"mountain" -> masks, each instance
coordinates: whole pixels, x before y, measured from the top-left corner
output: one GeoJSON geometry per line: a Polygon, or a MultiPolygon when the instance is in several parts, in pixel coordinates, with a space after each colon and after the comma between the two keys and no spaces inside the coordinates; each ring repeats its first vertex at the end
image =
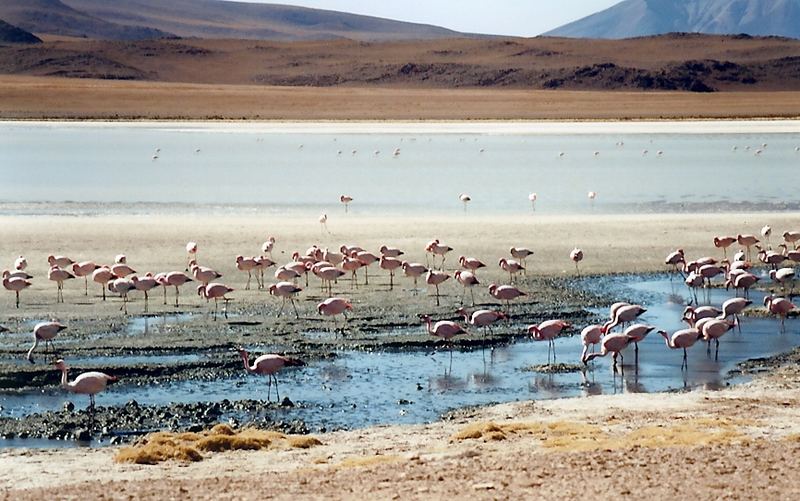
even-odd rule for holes
{"type": "Polygon", "coordinates": [[[7,23],[0,18],[0,43],[20,43],[27,44],[42,43],[42,40],[30,33],[17,27],[7,23]]]}
{"type": "Polygon", "coordinates": [[[625,0],[610,8],[550,31],[543,35],[561,37],[618,39],[663,34],[673,32],[691,32],[713,34],[747,34],[755,36],[777,36],[800,38],[800,0],[625,0]]]}
{"type": "Polygon", "coordinates": [[[141,26],[118,24],[96,17],[75,9],[58,0],[1,0],[0,5],[0,17],[17,26],[34,33],[105,39],[124,40],[149,39],[170,36],[170,34],[159,30],[141,26]]]}
{"type": "Polygon", "coordinates": [[[181,37],[273,40],[277,41],[351,39],[367,41],[420,40],[459,37],[465,35],[445,28],[332,11],[283,5],[203,0],[0,0],[0,17],[36,33],[81,36],[99,39],[125,40],[155,38],[176,35],[181,37]]]}

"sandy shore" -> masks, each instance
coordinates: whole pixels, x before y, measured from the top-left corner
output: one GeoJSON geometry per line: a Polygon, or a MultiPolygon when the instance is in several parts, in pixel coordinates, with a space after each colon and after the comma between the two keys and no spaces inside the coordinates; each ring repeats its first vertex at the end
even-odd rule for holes
{"type": "Polygon", "coordinates": [[[6,119],[217,120],[224,119],[271,120],[598,120],[722,118],[795,118],[800,116],[800,92],[722,92],[718,93],[590,91],[534,91],[507,89],[432,89],[335,87],[330,88],[116,81],[2,75],[0,79],[0,118],[6,119]]]}
{"type": "MultiPolygon", "coordinates": [[[[377,498],[445,498],[457,493],[483,498],[516,498],[527,496],[611,498],[629,494],[671,497],[691,494],[701,499],[795,498],[800,492],[793,478],[797,467],[800,379],[796,371],[785,369],[750,384],[725,391],[651,395],[623,394],[531,403],[505,404],[464,414],[454,421],[415,426],[394,426],[319,435],[324,445],[304,451],[223,453],[187,467],[173,464],[151,467],[112,464],[114,450],[0,451],[0,470],[15,472],[0,479],[5,499],[32,499],[58,492],[59,498],[122,497],[261,498],[267,491],[278,497],[350,498],[356,495],[377,498]],[[453,439],[454,435],[475,423],[495,422],[494,439],[453,439]],[[508,423],[525,423],[511,430],[508,423]]],[[[474,255],[488,264],[485,280],[504,280],[496,262],[512,245],[533,247],[537,254],[528,262],[532,276],[520,286],[535,287],[540,276],[570,276],[576,272],[567,255],[574,245],[584,248],[583,273],[644,272],[664,269],[663,256],[676,247],[684,247],[688,256],[719,255],[710,241],[715,234],[757,233],[763,224],[771,224],[775,234],[800,227],[800,214],[760,214],[614,216],[563,216],[389,218],[331,214],[328,234],[322,234],[315,218],[200,216],[1,217],[0,262],[8,268],[19,253],[27,256],[35,283],[23,296],[23,308],[15,311],[11,292],[0,295],[0,323],[14,326],[24,319],[52,316],[76,322],[121,317],[117,303],[84,298],[81,283],[67,284],[64,305],[55,305],[55,285],[45,279],[47,254],[65,254],[77,260],[91,259],[105,263],[121,252],[138,271],[184,269],[186,240],[198,241],[200,261],[224,273],[223,281],[236,288],[234,311],[253,311],[269,330],[279,324],[272,316],[278,303],[258,290],[243,291],[245,276],[233,268],[236,254],[256,254],[267,235],[276,236],[276,261],[288,261],[288,255],[316,243],[331,248],[347,242],[375,250],[382,243],[405,248],[409,259],[424,261],[423,243],[435,237],[455,248],[447,262],[450,268],[459,254],[474,255]]],[[[401,292],[384,290],[386,277],[375,269],[381,288],[339,291],[355,300],[355,326],[359,316],[382,312],[381,303],[396,303],[401,292]]],[[[424,295],[395,316],[414,316],[418,311],[451,312],[459,289],[452,283],[441,308],[424,295]]],[[[204,307],[201,300],[186,290],[185,302],[195,308],[204,307]]],[[[579,296],[567,296],[567,305],[578,304],[579,296]]],[[[156,310],[175,311],[156,302],[156,310]]],[[[172,342],[182,343],[180,330],[172,342]]],[[[141,301],[131,306],[139,312],[141,301]]]]}

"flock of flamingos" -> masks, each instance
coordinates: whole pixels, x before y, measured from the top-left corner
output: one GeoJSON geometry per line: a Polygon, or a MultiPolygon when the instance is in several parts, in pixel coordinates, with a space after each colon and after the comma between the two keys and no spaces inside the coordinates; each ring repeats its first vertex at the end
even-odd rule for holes
{"type": "MultiPolygon", "coordinates": [[[[688,370],[687,350],[701,340],[715,344],[718,355],[720,337],[738,325],[738,317],[751,303],[747,293],[760,279],[753,271],[752,251],[757,250],[757,259],[769,269],[768,275],[783,292],[783,296],[767,295],[763,302],[769,312],[780,317],[782,330],[786,319],[797,307],[791,302],[794,286],[794,267],[800,260],[800,232],[787,231],[782,234],[783,242],[773,250],[769,240],[773,230],[766,225],[761,232],[765,247],[755,235],[719,236],[713,239],[714,245],[723,251],[722,261],[709,256],[689,261],[681,249],[670,252],[664,263],[683,279],[692,292],[696,306],[687,305],[682,318],[689,326],[671,334],[636,320],[647,310],[642,305],[619,302],[611,305],[609,319],[604,323],[585,327],[580,334],[583,345],[582,364],[612,354],[614,372],[624,349],[633,343],[638,358],[638,343],[653,331],[663,336],[669,349],[683,350],[682,370],[688,370]],[[718,307],[698,305],[697,290],[711,288],[716,277],[722,277],[725,288],[734,287],[736,295],[718,307]],[[735,244],[742,248],[729,260],[728,249],[735,244]]],[[[236,268],[248,276],[244,289],[249,289],[254,278],[258,288],[282,299],[279,317],[289,302],[299,318],[295,297],[302,292],[301,279],[308,288],[309,274],[314,274],[330,297],[317,305],[318,314],[332,317],[335,332],[338,316],[345,317],[354,307],[348,299],[333,296],[333,285],[341,278],[350,275],[350,287],[358,287],[358,272],[363,271],[363,284],[369,285],[369,268],[374,264],[388,273],[390,291],[394,286],[395,273],[400,272],[414,281],[414,294],[420,278],[432,289],[436,304],[440,306],[439,286],[452,277],[463,289],[461,305],[470,294],[474,308],[474,288],[480,285],[477,273],[485,264],[475,257],[461,256],[457,259],[460,269],[451,274],[445,271],[444,264],[453,248],[435,239],[425,245],[426,264],[404,261],[402,250],[384,245],[375,254],[357,246],[342,245],[337,252],[314,245],[303,253],[295,252],[290,263],[280,266],[271,258],[276,239],[269,237],[262,246],[263,255],[255,257],[236,256],[236,268]],[[273,266],[276,283],[266,285],[264,273],[273,266]]],[[[56,283],[58,302],[63,302],[63,286],[68,280],[84,277],[84,295],[89,292],[89,280],[100,285],[104,302],[107,290],[121,297],[123,311],[127,314],[129,293],[137,291],[144,294],[144,312],[148,311],[149,294],[157,287],[162,286],[163,302],[167,305],[167,288],[175,289],[175,307],[179,306],[180,287],[195,281],[197,294],[208,301],[214,299],[214,320],[216,320],[219,299],[227,302],[233,289],[217,281],[223,276],[214,269],[197,264],[198,245],[194,242],[186,244],[188,274],[182,271],[137,275],[124,255],[117,255],[113,265],[99,265],[91,261],[77,262],[65,256],[48,256],[48,279],[56,283]]],[[[493,298],[505,304],[505,310],[477,309],[470,314],[462,307],[457,312],[469,327],[486,330],[496,323],[510,318],[511,302],[528,294],[514,285],[518,275],[526,273],[526,259],[534,253],[531,249],[510,248],[510,256],[499,260],[498,266],[508,275],[509,285],[489,284],[488,291],[493,298]]],[[[89,395],[93,411],[95,394],[101,392],[114,377],[100,372],[86,372],[69,382],[65,361],[59,360],[54,364],[62,374],[62,386],[72,392],[89,395]]],[[[277,372],[286,365],[302,365],[301,361],[275,354],[262,355],[251,363],[247,351],[239,349],[246,370],[269,378],[270,388],[277,372]]],[[[534,340],[548,342],[548,365],[551,351],[555,362],[555,338],[572,325],[558,318],[528,326],[527,331],[534,340]]],[[[26,272],[27,260],[22,255],[14,261],[13,271],[3,271],[3,286],[16,294],[16,307],[20,307],[20,293],[30,286],[32,277],[26,272]]],[[[428,333],[446,341],[452,350],[452,340],[456,335],[468,333],[464,325],[448,320],[434,321],[427,315],[422,320],[428,333]]],[[[27,359],[34,364],[33,354],[39,343],[50,344],[66,326],[58,322],[42,322],[35,326],[33,332],[34,344],[27,353],[27,359]]],[[[576,247],[568,254],[578,272],[584,253],[576,247]]],[[[353,199],[344,195],[341,200],[346,205],[353,199]]]]}

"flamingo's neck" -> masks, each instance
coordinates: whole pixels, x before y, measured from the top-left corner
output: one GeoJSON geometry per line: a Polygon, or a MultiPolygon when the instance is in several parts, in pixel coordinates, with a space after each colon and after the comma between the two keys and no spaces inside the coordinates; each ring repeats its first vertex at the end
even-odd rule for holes
{"type": "Polygon", "coordinates": [[[672,348],[673,348],[673,345],[671,344],[669,336],[664,332],[663,331],[659,331],[659,334],[663,337],[664,337],[667,347],[672,348]]]}
{"type": "Polygon", "coordinates": [[[66,388],[69,387],[68,378],[68,369],[66,366],[61,369],[62,374],[61,381],[61,386],[66,388]]]}
{"type": "Polygon", "coordinates": [[[436,335],[435,334],[432,327],[432,322],[430,318],[428,318],[424,321],[426,322],[426,329],[429,334],[434,335],[436,335]]]}
{"type": "Polygon", "coordinates": [[[241,358],[242,358],[245,369],[249,372],[254,372],[255,369],[249,365],[249,356],[247,352],[243,350],[240,354],[241,358]]]}

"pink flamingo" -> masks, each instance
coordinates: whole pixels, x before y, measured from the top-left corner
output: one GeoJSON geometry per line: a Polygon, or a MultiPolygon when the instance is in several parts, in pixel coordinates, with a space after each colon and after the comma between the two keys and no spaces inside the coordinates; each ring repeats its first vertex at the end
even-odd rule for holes
{"type": "Polygon", "coordinates": [[[458,261],[462,268],[468,270],[474,274],[477,270],[486,266],[485,264],[476,258],[463,256],[458,257],[458,261]]]}
{"type": "Polygon", "coordinates": [[[73,263],[72,268],[73,274],[77,277],[83,277],[85,280],[85,296],[88,296],[88,279],[93,273],[97,269],[101,267],[90,260],[78,263],[73,263]]]}
{"type": "Polygon", "coordinates": [[[358,286],[357,279],[357,270],[364,266],[362,262],[355,258],[345,257],[342,262],[342,267],[345,271],[349,271],[351,274],[351,289],[358,286]]]}
{"type": "Polygon", "coordinates": [[[779,247],[783,249],[782,253],[786,260],[789,260],[795,263],[800,263],[800,251],[796,250],[789,250],[786,244],[780,244],[779,247]]]}
{"type": "Polygon", "coordinates": [[[427,245],[425,251],[433,255],[433,265],[435,269],[435,259],[437,255],[441,257],[440,270],[443,270],[445,259],[446,261],[446,254],[454,249],[449,246],[440,244],[439,240],[437,239],[427,245]]]}
{"type": "Polygon", "coordinates": [[[403,261],[402,266],[403,271],[406,276],[412,278],[414,282],[414,295],[417,291],[418,278],[429,271],[425,266],[420,263],[410,263],[407,261],[403,261]]]}
{"type": "Polygon", "coordinates": [[[476,310],[470,316],[464,308],[459,308],[456,313],[462,316],[466,322],[474,327],[483,329],[484,339],[486,336],[486,332],[487,328],[491,333],[491,326],[495,323],[501,320],[507,320],[508,316],[503,312],[492,310],[476,310]]]}
{"type": "Polygon", "coordinates": [[[334,333],[336,330],[336,316],[341,315],[343,316],[343,330],[347,320],[346,311],[353,311],[353,306],[348,300],[337,297],[333,297],[325,300],[317,305],[317,309],[319,314],[332,317],[334,324],[334,333]]]}
{"type": "Polygon", "coordinates": [[[712,319],[705,323],[704,323],[701,330],[703,337],[707,342],[707,353],[710,357],[710,347],[712,339],[715,343],[715,361],[718,360],[719,342],[719,338],[721,337],[735,326],[735,322],[732,322],[725,320],[712,319]]]}
{"type": "Polygon", "coordinates": [[[784,240],[787,245],[791,244],[793,248],[797,248],[797,242],[800,241],[800,231],[785,231],[782,236],[784,240]]]}
{"type": "Polygon", "coordinates": [[[368,285],[368,267],[379,260],[379,258],[373,254],[369,252],[365,251],[360,251],[352,253],[351,257],[357,259],[362,265],[364,269],[365,281],[365,285],[368,285]]]}
{"type": "Polygon", "coordinates": [[[610,353],[613,353],[613,370],[617,372],[617,359],[619,356],[621,364],[624,366],[624,359],[622,352],[628,345],[631,341],[629,337],[623,333],[611,333],[603,336],[600,342],[601,348],[600,352],[589,354],[584,353],[582,360],[583,364],[586,365],[595,358],[600,357],[604,357],[610,353]]]}
{"type": "Polygon", "coordinates": [[[114,261],[115,264],[126,264],[127,262],[127,258],[125,254],[119,254],[115,256],[114,261]]]}
{"type": "Polygon", "coordinates": [[[667,347],[671,349],[683,349],[683,361],[681,367],[682,371],[684,368],[688,371],[687,349],[694,345],[699,340],[702,335],[698,329],[694,328],[680,329],[669,336],[666,331],[660,330],[657,332],[664,337],[667,347]]]}
{"type": "Polygon", "coordinates": [[[67,328],[66,326],[58,322],[42,322],[37,324],[36,324],[33,330],[34,343],[27,353],[27,359],[31,364],[35,363],[32,357],[33,352],[36,348],[40,341],[44,342],[46,349],[48,346],[53,350],[52,341],[58,333],[67,328]]]}
{"type": "Polygon", "coordinates": [[[690,326],[694,326],[700,320],[707,318],[715,318],[723,312],[719,309],[712,306],[706,306],[696,307],[688,306],[683,310],[682,319],[688,322],[690,326]]]}
{"type": "Polygon", "coordinates": [[[785,331],[785,321],[791,311],[795,310],[796,306],[789,300],[781,297],[776,297],[771,295],[764,298],[764,304],[770,313],[778,315],[781,319],[781,331],[785,331]]]}
{"type": "Polygon", "coordinates": [[[494,283],[491,283],[488,289],[491,296],[498,300],[506,302],[507,309],[505,314],[510,315],[510,301],[514,300],[520,297],[527,296],[526,293],[513,286],[507,285],[498,285],[494,283]]]}
{"type": "MultiPolygon", "coordinates": [[[[239,271],[248,272],[248,279],[246,285],[244,289],[249,291],[252,277],[252,271],[258,267],[258,263],[254,257],[248,257],[246,258],[240,255],[238,255],[235,262],[236,266],[239,271]]],[[[259,288],[261,288],[259,280],[257,275],[257,281],[259,285],[259,288]]]]}
{"type": "Polygon", "coordinates": [[[470,196],[462,192],[459,196],[459,200],[463,203],[464,211],[465,215],[466,214],[467,208],[468,203],[472,200],[470,196]]]}
{"type": "Polygon", "coordinates": [[[176,271],[167,273],[164,277],[164,284],[161,285],[171,286],[175,287],[175,307],[179,307],[179,287],[180,287],[189,282],[194,281],[182,272],[176,271]]]}
{"type": "Polygon", "coordinates": [[[379,264],[380,268],[389,271],[390,281],[390,290],[393,290],[393,278],[396,270],[402,266],[402,261],[394,257],[389,257],[383,254],[380,259],[379,264]]]}
{"type": "Polygon", "coordinates": [[[715,317],[719,320],[724,320],[731,316],[734,316],[734,321],[739,327],[741,333],[741,327],[738,315],[743,312],[746,308],[752,304],[752,301],[742,298],[737,297],[726,300],[722,305],[722,311],[719,316],[715,317]]]}
{"type": "Polygon", "coordinates": [[[536,325],[530,325],[527,327],[527,331],[535,341],[548,341],[548,365],[550,365],[550,350],[552,346],[553,358],[553,364],[556,360],[555,345],[554,339],[560,334],[563,329],[572,327],[571,324],[562,320],[548,320],[536,325]]]}
{"type": "MultiPolygon", "coordinates": [[[[683,277],[683,273],[680,267],[681,265],[685,265],[685,257],[683,249],[678,249],[670,253],[669,253],[665,259],[665,265],[672,266],[673,271],[682,275],[683,277]]],[[[670,275],[670,279],[672,280],[672,275],[670,275]]]]}
{"type": "Polygon", "coordinates": [[[604,324],[603,329],[604,333],[610,333],[617,325],[629,323],[633,321],[648,310],[640,305],[629,305],[620,306],[613,310],[613,318],[604,324]]]}
{"type": "Polygon", "coordinates": [[[145,304],[144,311],[146,314],[149,310],[149,291],[159,285],[158,281],[153,277],[151,273],[147,273],[144,277],[139,277],[135,275],[131,278],[131,280],[136,290],[143,292],[145,304]]]}
{"type": "Polygon", "coordinates": [[[204,286],[217,279],[222,277],[223,275],[210,267],[200,266],[193,260],[189,260],[189,270],[196,281],[204,285],[204,286]]]}
{"type": "Polygon", "coordinates": [[[737,237],[731,236],[714,236],[713,242],[715,247],[723,249],[723,255],[726,259],[727,255],[727,249],[733,244],[737,242],[737,237]]]}
{"type": "Polygon", "coordinates": [[[656,328],[650,325],[642,324],[633,324],[622,332],[634,343],[635,347],[635,353],[636,363],[638,363],[638,342],[642,342],[650,332],[656,328]]]}
{"type": "Polygon", "coordinates": [[[480,283],[473,273],[467,271],[457,270],[454,274],[455,279],[462,285],[464,289],[464,293],[462,295],[462,304],[468,288],[471,294],[472,306],[475,306],[474,293],[473,288],[480,284],[480,283]]]}
{"type": "Polygon", "coordinates": [[[18,271],[22,271],[26,269],[28,265],[27,260],[24,256],[19,256],[19,257],[15,259],[14,265],[14,269],[18,271]]]}
{"type": "Polygon", "coordinates": [[[198,247],[197,243],[193,241],[189,241],[185,246],[187,254],[187,267],[186,271],[188,271],[192,261],[197,262],[197,257],[198,247]]]}
{"type": "Polygon", "coordinates": [[[9,272],[5,271],[3,275],[3,279],[2,281],[4,288],[10,291],[14,291],[16,296],[16,308],[19,308],[20,298],[20,292],[26,288],[32,285],[29,281],[20,277],[13,277],[7,276],[9,272]]]}
{"type": "Polygon", "coordinates": [[[345,213],[348,213],[349,208],[349,204],[353,201],[353,197],[352,197],[348,195],[341,195],[340,198],[340,202],[344,205],[345,209],[345,213]]]}
{"type": "Polygon", "coordinates": [[[430,316],[424,315],[420,317],[425,324],[427,333],[444,340],[449,345],[450,351],[450,368],[452,371],[452,359],[453,345],[452,338],[459,334],[469,334],[466,330],[457,323],[449,321],[439,321],[433,324],[430,316]]]}
{"type": "Polygon", "coordinates": [[[259,272],[260,280],[259,288],[263,289],[265,285],[264,271],[269,268],[278,264],[271,259],[265,256],[258,256],[253,258],[257,264],[255,270],[259,272]]]}
{"type": "Polygon", "coordinates": [[[531,192],[528,197],[528,199],[531,203],[532,211],[535,212],[535,205],[538,198],[538,197],[537,193],[533,192],[531,192]]]}
{"type": "Polygon", "coordinates": [[[330,249],[326,248],[322,253],[322,260],[326,261],[330,263],[335,266],[340,265],[343,261],[345,257],[344,254],[329,250],[330,249]]]}
{"type": "Polygon", "coordinates": [[[771,249],[770,236],[771,238],[772,229],[770,225],[766,225],[762,227],[761,232],[762,237],[764,238],[767,243],[769,248],[771,249]]]}
{"type": "Polygon", "coordinates": [[[517,260],[521,263],[522,267],[523,274],[526,274],[526,259],[534,254],[534,251],[527,248],[522,248],[511,247],[510,253],[513,258],[517,260]]]}
{"type": "Polygon", "coordinates": [[[514,281],[515,275],[522,271],[524,272],[524,268],[521,263],[513,259],[509,260],[505,258],[501,258],[498,263],[498,264],[505,272],[509,273],[509,280],[512,284],[514,281]]]}
{"type": "Polygon", "coordinates": [[[296,314],[296,318],[299,319],[299,313],[296,307],[294,297],[304,289],[290,282],[284,281],[269,286],[269,291],[270,295],[282,297],[282,305],[276,316],[277,317],[281,316],[287,300],[291,303],[296,314]]]}
{"type": "Polygon", "coordinates": [[[110,270],[116,277],[123,278],[136,273],[136,270],[135,270],[126,264],[122,263],[118,263],[111,266],[110,270]]]}
{"type": "Polygon", "coordinates": [[[737,235],[737,242],[742,246],[746,247],[747,251],[747,260],[750,260],[751,251],[751,247],[759,243],[759,239],[753,235],[743,235],[739,234],[741,235],[737,235]]]}
{"type": "Polygon", "coordinates": [[[777,283],[781,285],[785,296],[786,294],[787,283],[791,283],[791,289],[789,292],[789,297],[793,296],[793,292],[795,284],[795,270],[792,268],[783,268],[776,270],[770,270],[769,275],[772,280],[777,283]]]}
{"type": "Polygon", "coordinates": [[[590,345],[592,348],[593,353],[595,345],[600,344],[603,337],[602,325],[590,325],[581,330],[581,340],[583,345],[583,349],[581,357],[582,361],[586,359],[590,345]]]}
{"type": "Polygon", "coordinates": [[[575,263],[576,269],[576,273],[580,276],[579,262],[583,260],[584,256],[583,251],[579,248],[574,248],[570,253],[570,259],[575,263]]]}
{"type": "Polygon", "coordinates": [[[123,300],[123,306],[119,308],[124,311],[125,315],[129,314],[127,308],[128,296],[128,291],[135,289],[135,284],[131,281],[124,278],[118,278],[113,281],[108,283],[108,289],[112,292],[118,293],[123,300]]]}
{"type": "Polygon", "coordinates": [[[230,299],[225,296],[235,290],[220,283],[210,283],[208,284],[202,284],[197,287],[197,294],[207,300],[214,299],[215,305],[213,317],[213,321],[216,321],[218,309],[218,303],[219,299],[223,299],[225,302],[225,306],[223,312],[227,319],[227,304],[230,299]]]}
{"type": "Polygon", "coordinates": [[[64,303],[63,294],[63,282],[66,280],[73,279],[76,277],[65,270],[61,269],[58,265],[52,265],[48,272],[48,279],[57,283],[57,302],[64,303]]]}
{"type": "Polygon", "coordinates": [[[276,241],[275,237],[271,236],[269,236],[266,241],[262,244],[262,252],[269,255],[270,259],[272,258],[272,252],[274,248],[274,245],[276,241]]]}
{"type": "Polygon", "coordinates": [[[725,283],[727,289],[731,285],[733,285],[738,296],[739,289],[743,289],[745,298],[749,297],[749,290],[755,283],[759,281],[758,277],[750,273],[744,273],[728,279],[725,283]]]}
{"type": "Polygon", "coordinates": [[[382,245],[379,250],[381,255],[387,257],[397,258],[404,254],[404,252],[398,248],[394,248],[386,246],[387,245],[382,245]]]}
{"type": "Polygon", "coordinates": [[[327,266],[317,267],[313,267],[312,270],[318,276],[322,282],[324,291],[326,283],[327,285],[329,295],[332,295],[332,286],[333,282],[345,274],[345,272],[333,266],[332,267],[329,262],[327,266]]]}
{"type": "Polygon", "coordinates": [[[93,419],[95,407],[95,395],[106,389],[108,383],[117,381],[117,378],[101,372],[86,372],[81,374],[71,382],[68,381],[68,372],[69,368],[62,359],[55,361],[55,368],[62,372],[61,382],[61,386],[68,391],[79,394],[85,394],[90,396],[90,404],[89,409],[91,418],[93,419]]]}
{"type": "MultiPolygon", "coordinates": [[[[103,301],[107,300],[106,299],[106,287],[108,283],[116,278],[116,277],[107,266],[102,266],[94,271],[92,274],[92,280],[97,283],[101,285],[102,295],[103,301]]],[[[165,302],[166,305],[166,299],[165,302]]]]}
{"type": "Polygon", "coordinates": [[[270,401],[271,393],[271,385],[273,380],[275,381],[276,391],[276,401],[280,400],[276,373],[285,367],[294,366],[302,366],[306,365],[304,361],[275,354],[268,354],[262,355],[256,358],[251,366],[249,360],[249,353],[243,348],[239,347],[237,349],[244,363],[245,370],[251,373],[264,376],[268,376],[268,402],[270,401]]]}
{"type": "Polygon", "coordinates": [[[71,266],[75,262],[68,257],[62,256],[56,256],[50,255],[47,259],[48,263],[50,267],[56,266],[60,268],[66,268],[71,266]]]}
{"type": "Polygon", "coordinates": [[[437,307],[440,306],[440,300],[439,285],[449,279],[450,277],[448,274],[442,271],[434,270],[429,270],[426,275],[426,284],[435,286],[436,295],[435,293],[437,307]]]}

